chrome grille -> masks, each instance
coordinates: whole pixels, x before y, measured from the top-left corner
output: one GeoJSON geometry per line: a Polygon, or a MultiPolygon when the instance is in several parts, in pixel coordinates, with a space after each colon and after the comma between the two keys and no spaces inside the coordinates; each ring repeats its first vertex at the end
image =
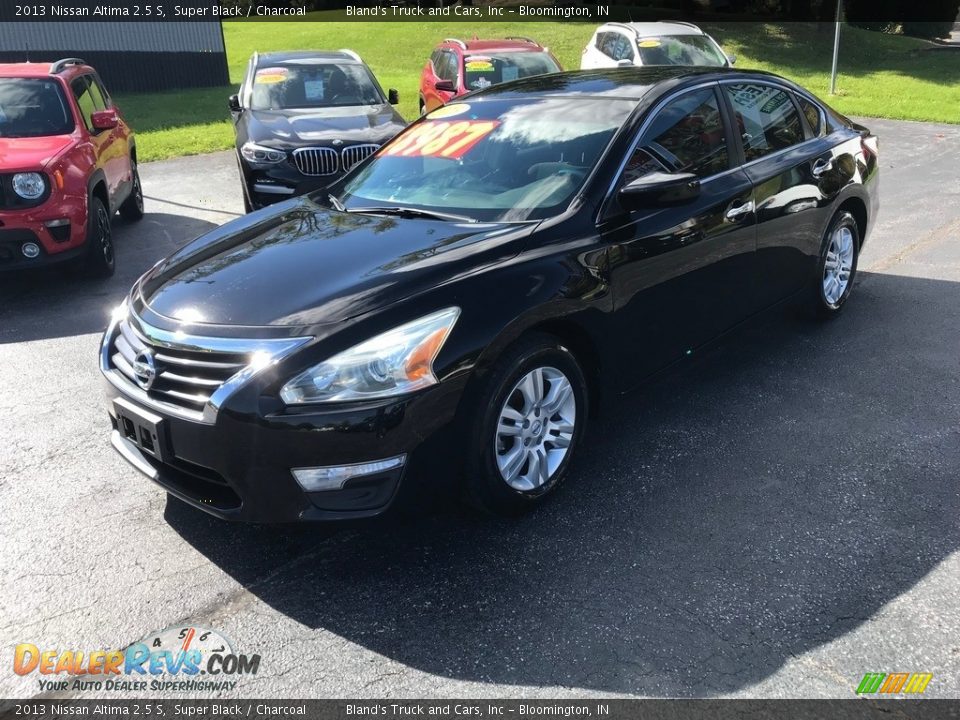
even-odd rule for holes
{"type": "Polygon", "coordinates": [[[301,148],[293,151],[294,161],[299,171],[305,175],[317,176],[335,174],[339,168],[339,159],[336,151],[330,148],[301,148]]]}
{"type": "Polygon", "coordinates": [[[201,412],[213,393],[231,377],[245,368],[249,363],[249,356],[241,353],[216,353],[192,351],[155,345],[135,331],[128,320],[121,320],[114,341],[110,358],[112,365],[132,383],[143,388],[137,377],[134,366],[140,353],[148,352],[152,355],[156,371],[156,377],[151,386],[145,389],[147,395],[186,409],[201,412]]]}
{"type": "Polygon", "coordinates": [[[249,339],[192,335],[182,331],[172,332],[149,326],[133,312],[128,310],[113,321],[105,334],[101,347],[100,367],[107,380],[126,396],[156,410],[203,423],[214,423],[219,409],[228,397],[263,369],[270,367],[309,341],[310,337],[249,339]],[[149,374],[153,376],[149,382],[144,376],[149,374]]]}
{"type": "Polygon", "coordinates": [[[380,146],[376,144],[362,144],[344,148],[341,152],[341,162],[344,172],[348,171],[355,165],[368,157],[378,150],[380,146]]]}

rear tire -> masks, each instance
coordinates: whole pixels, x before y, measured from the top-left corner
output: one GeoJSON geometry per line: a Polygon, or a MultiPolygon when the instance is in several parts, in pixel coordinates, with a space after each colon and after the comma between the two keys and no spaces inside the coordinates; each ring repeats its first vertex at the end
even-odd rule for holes
{"type": "Polygon", "coordinates": [[[135,161],[131,160],[133,185],[130,194],[120,207],[119,212],[122,218],[126,221],[132,222],[140,220],[144,215],[144,205],[142,189],[137,165],[135,161]]]}
{"type": "Polygon", "coordinates": [[[88,202],[88,221],[86,243],[87,247],[86,260],[86,270],[88,275],[98,278],[106,278],[112,276],[115,271],[115,259],[111,225],[109,212],[101,199],[93,195],[88,202]]]}
{"type": "Polygon", "coordinates": [[[521,339],[497,361],[477,395],[473,421],[470,425],[465,477],[465,497],[470,505],[495,515],[514,516],[530,510],[541,504],[565,479],[574,453],[583,436],[588,410],[588,395],[585,377],[574,355],[553,336],[539,333],[521,339]]]}
{"type": "Polygon", "coordinates": [[[822,241],[816,275],[810,291],[809,305],[815,317],[822,319],[827,319],[837,316],[843,309],[853,289],[856,275],[861,238],[856,220],[850,212],[840,210],[831,221],[822,241]]]}

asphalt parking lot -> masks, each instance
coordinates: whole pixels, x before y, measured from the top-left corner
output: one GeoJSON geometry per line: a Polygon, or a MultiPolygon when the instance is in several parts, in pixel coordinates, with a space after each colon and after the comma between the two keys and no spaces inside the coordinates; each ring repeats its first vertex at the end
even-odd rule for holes
{"type": "Polygon", "coordinates": [[[491,521],[445,506],[399,525],[333,532],[325,528],[246,527],[222,523],[169,498],[111,450],[96,358],[100,330],[136,276],[172,249],[242,212],[234,159],[228,152],[142,166],[147,215],[138,226],[115,221],[119,273],[106,283],[53,274],[0,279],[0,568],[0,695],[8,698],[40,695],[36,676],[18,677],[9,670],[15,644],[84,649],[124,647],[156,630],[185,624],[214,628],[232,639],[235,650],[263,656],[259,674],[240,679],[235,695],[258,697],[550,697],[596,695],[681,696],[851,697],[864,672],[930,672],[929,697],[960,697],[960,208],[960,127],[866,120],[881,137],[883,212],[862,257],[856,292],[840,320],[820,326],[778,311],[627,398],[595,422],[567,485],[544,509],[519,521],[491,521]]]}

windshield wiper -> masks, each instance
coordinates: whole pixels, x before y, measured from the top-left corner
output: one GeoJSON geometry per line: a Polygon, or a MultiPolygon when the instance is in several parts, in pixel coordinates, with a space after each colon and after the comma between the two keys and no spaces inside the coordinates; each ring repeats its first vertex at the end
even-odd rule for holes
{"type": "Polygon", "coordinates": [[[328,200],[334,207],[337,211],[344,212],[345,208],[342,202],[335,196],[331,194],[328,194],[328,200]]]}
{"type": "Polygon", "coordinates": [[[477,223],[476,219],[465,216],[435,211],[416,208],[396,206],[373,206],[369,207],[350,208],[345,211],[352,213],[367,214],[378,214],[393,215],[414,218],[418,217],[460,222],[477,223]]]}

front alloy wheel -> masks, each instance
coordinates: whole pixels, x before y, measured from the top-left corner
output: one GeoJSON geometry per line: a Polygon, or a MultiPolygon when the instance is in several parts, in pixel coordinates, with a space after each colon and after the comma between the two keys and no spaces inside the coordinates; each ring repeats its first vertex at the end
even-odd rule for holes
{"type": "Polygon", "coordinates": [[[89,214],[87,240],[87,264],[89,273],[95,277],[108,277],[113,275],[115,270],[115,259],[110,216],[105,205],[99,197],[93,196],[90,200],[88,208],[89,214]]]}
{"type": "Polygon", "coordinates": [[[496,462],[502,478],[513,489],[523,492],[534,490],[546,485],[565,459],[572,440],[576,419],[576,400],[570,380],[558,369],[551,367],[536,367],[519,381],[508,396],[501,410],[495,441],[496,462]]]}
{"type": "Polygon", "coordinates": [[[535,333],[521,339],[505,351],[485,375],[485,379],[468,405],[469,420],[465,475],[465,495],[469,503],[485,511],[502,515],[515,515],[535,507],[563,481],[583,434],[588,408],[587,382],[576,357],[555,336],[535,333]]]}

